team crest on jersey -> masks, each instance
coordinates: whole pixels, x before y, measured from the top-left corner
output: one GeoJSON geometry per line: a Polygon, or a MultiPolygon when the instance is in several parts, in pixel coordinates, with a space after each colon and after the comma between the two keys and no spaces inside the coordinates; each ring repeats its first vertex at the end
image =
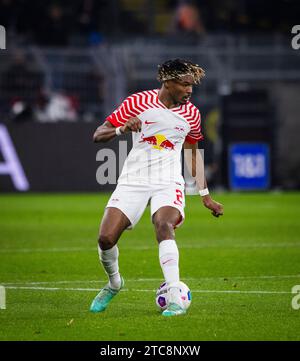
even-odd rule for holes
{"type": "Polygon", "coordinates": [[[180,132],[184,132],[185,130],[185,128],[184,127],[176,126],[174,129],[180,132]]]}
{"type": "Polygon", "coordinates": [[[157,134],[152,136],[146,137],[145,138],[143,133],[142,136],[140,143],[145,143],[145,142],[151,145],[153,149],[163,150],[164,149],[171,150],[175,150],[175,144],[174,144],[170,141],[162,134],[157,134]]]}

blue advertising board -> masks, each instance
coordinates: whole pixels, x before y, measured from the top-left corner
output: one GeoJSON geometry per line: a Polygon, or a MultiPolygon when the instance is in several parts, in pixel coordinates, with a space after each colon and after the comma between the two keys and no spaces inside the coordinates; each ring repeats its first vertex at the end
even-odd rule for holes
{"type": "Polygon", "coordinates": [[[270,161],[269,148],[268,144],[262,143],[234,143],[229,146],[229,185],[232,190],[265,190],[269,188],[270,184],[270,161]]]}

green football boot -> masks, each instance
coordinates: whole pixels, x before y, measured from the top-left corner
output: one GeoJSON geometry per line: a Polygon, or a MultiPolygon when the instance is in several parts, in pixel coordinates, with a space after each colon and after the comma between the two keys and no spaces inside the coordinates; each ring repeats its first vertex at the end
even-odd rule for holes
{"type": "Polygon", "coordinates": [[[167,317],[174,316],[182,315],[186,313],[186,310],[179,306],[178,304],[174,303],[170,303],[167,308],[167,309],[163,311],[162,315],[167,317]]]}
{"type": "Polygon", "coordinates": [[[117,290],[113,289],[109,287],[109,283],[102,289],[94,299],[90,307],[90,311],[94,313],[96,313],[104,311],[107,307],[111,301],[119,292],[124,286],[125,283],[123,277],[121,277],[121,287],[117,290]]]}

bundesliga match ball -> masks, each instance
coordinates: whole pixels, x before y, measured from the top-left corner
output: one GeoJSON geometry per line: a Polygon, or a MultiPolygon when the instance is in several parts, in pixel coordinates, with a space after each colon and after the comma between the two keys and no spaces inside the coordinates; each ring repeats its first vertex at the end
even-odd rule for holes
{"type": "MultiPolygon", "coordinates": [[[[156,293],[156,304],[161,311],[164,311],[167,307],[167,285],[164,281],[157,290],[156,293]]],[[[181,298],[183,302],[183,305],[186,311],[188,309],[191,303],[191,292],[189,288],[185,283],[181,282],[180,283],[180,288],[181,298]]]]}

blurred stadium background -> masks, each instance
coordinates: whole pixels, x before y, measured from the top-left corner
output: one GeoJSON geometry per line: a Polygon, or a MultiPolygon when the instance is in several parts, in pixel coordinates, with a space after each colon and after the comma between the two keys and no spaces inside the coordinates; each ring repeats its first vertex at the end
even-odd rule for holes
{"type": "MultiPolygon", "coordinates": [[[[70,0],[58,1],[0,0],[0,74],[0,283],[7,291],[6,310],[0,310],[0,340],[299,340],[300,330],[298,304],[292,308],[292,288],[299,283],[300,227],[299,221],[300,183],[299,119],[300,109],[300,26],[292,33],[299,19],[299,0],[202,0],[194,1],[156,0],[70,0]],[[119,137],[106,144],[93,144],[92,133],[126,96],[134,92],[159,87],[156,77],[157,65],[170,58],[187,58],[201,65],[207,72],[202,84],[194,89],[193,102],[200,108],[205,139],[198,145],[205,150],[206,172],[210,190],[221,191],[213,196],[225,206],[224,217],[217,219],[199,205],[200,197],[187,197],[186,222],[176,233],[181,260],[181,277],[193,291],[193,302],[186,318],[173,320],[170,328],[155,309],[155,291],[162,280],[154,232],[148,208],[133,233],[125,231],[120,242],[120,269],[126,281],[126,287],[115,304],[102,315],[89,313],[89,306],[95,294],[107,281],[99,265],[96,244],[98,225],[114,184],[97,184],[96,172],[105,160],[97,151],[109,147],[119,153],[119,137]],[[6,45],[2,42],[6,28],[6,45]]],[[[193,191],[193,183],[188,179],[189,191],[193,191]]]]}
{"type": "MultiPolygon", "coordinates": [[[[201,85],[194,89],[193,101],[201,110],[205,140],[201,146],[205,148],[205,159],[209,184],[217,189],[298,189],[300,185],[300,153],[298,149],[300,102],[300,51],[292,48],[292,27],[298,23],[299,3],[295,0],[264,1],[248,0],[177,1],[173,0],[100,0],[48,1],[0,0],[0,24],[6,28],[6,49],[0,50],[0,184],[1,191],[84,191],[109,190],[110,186],[97,184],[95,174],[99,163],[95,159],[95,152],[102,147],[91,143],[92,132],[116,106],[130,93],[157,87],[156,75],[157,65],[170,58],[181,57],[197,62],[206,70],[206,77],[201,85]],[[15,148],[15,155],[19,160],[21,167],[6,164],[12,160],[11,147],[15,148]]],[[[117,147],[116,142],[108,146],[117,147]]]]}

